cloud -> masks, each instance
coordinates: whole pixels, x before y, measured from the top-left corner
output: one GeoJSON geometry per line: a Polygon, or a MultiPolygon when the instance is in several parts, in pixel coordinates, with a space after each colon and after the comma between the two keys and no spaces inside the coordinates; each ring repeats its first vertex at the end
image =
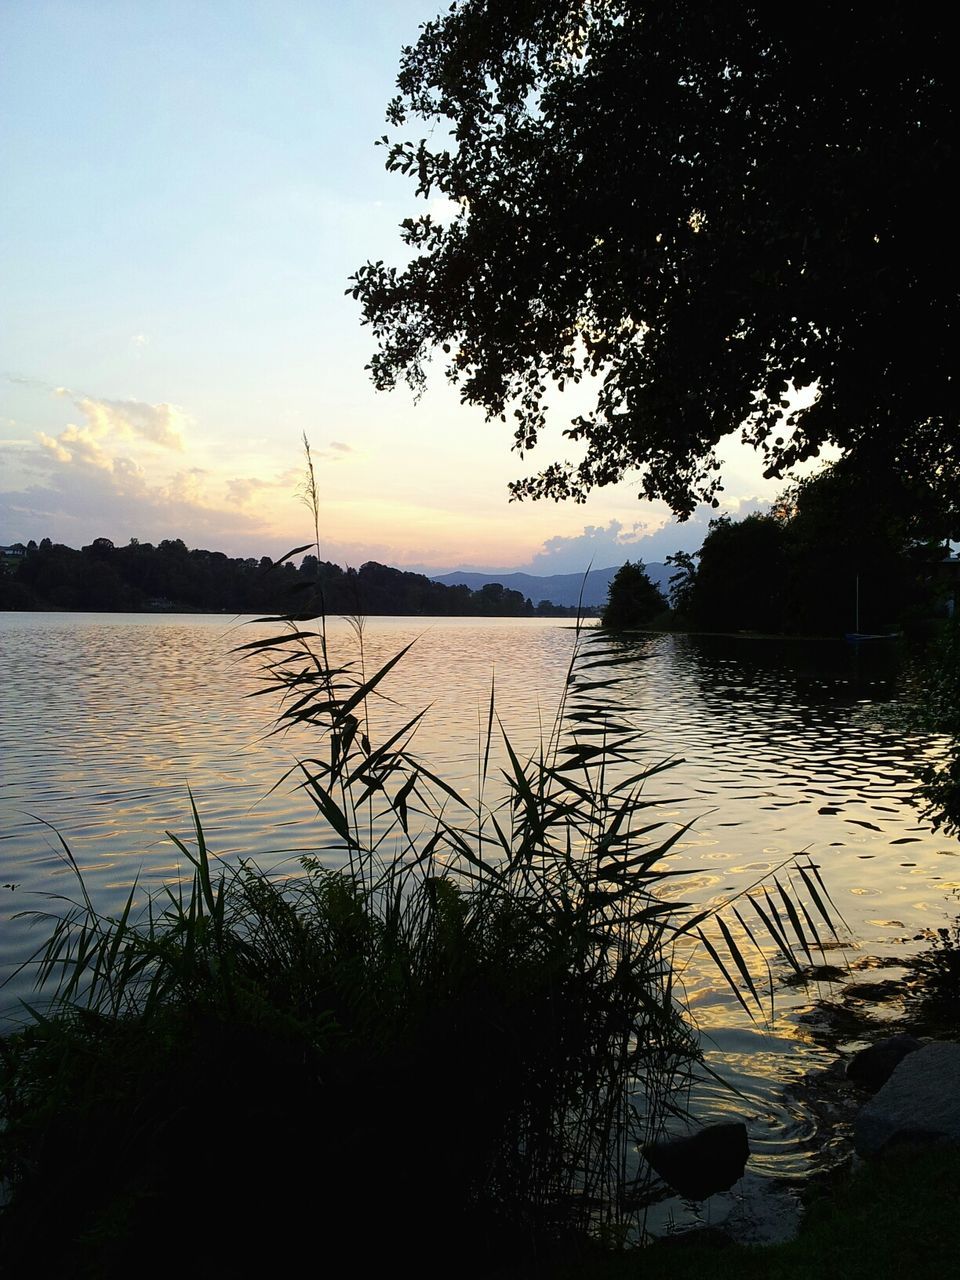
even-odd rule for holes
{"type": "MultiPolygon", "coordinates": [[[[48,536],[78,547],[101,535],[119,542],[133,536],[145,541],[181,536],[188,544],[217,550],[243,547],[288,550],[292,540],[275,529],[274,492],[292,494],[303,480],[300,468],[257,469],[256,455],[243,457],[255,474],[230,480],[219,458],[194,453],[192,431],[184,443],[185,428],[193,424],[181,408],[169,403],[103,397],[32,381],[28,382],[54,399],[59,411],[76,419],[61,427],[39,421],[30,440],[2,441],[4,492],[0,492],[0,543],[48,536]],[[265,501],[252,502],[262,491],[265,501]]],[[[338,441],[329,458],[345,460],[354,450],[338,441]]]]}
{"type": "Polygon", "coordinates": [[[237,503],[222,501],[223,479],[184,455],[183,431],[189,419],[173,404],[102,398],[60,388],[45,388],[79,410],[78,419],[57,432],[37,431],[30,446],[7,449],[7,491],[0,496],[3,526],[16,538],[51,536],[78,546],[101,534],[117,540],[132,536],[154,540],[174,536],[216,548],[232,537],[261,538],[270,526],[261,515],[241,511],[237,503]]]}
{"type": "Polygon", "coordinates": [[[70,399],[83,416],[83,424],[70,423],[56,437],[40,430],[36,435],[42,450],[59,464],[106,470],[129,464],[129,460],[116,457],[103,446],[113,441],[143,441],[178,453],[184,450],[183,430],[189,419],[179,407],[164,402],[156,404],[134,400],[110,400],[81,395],[62,387],[54,389],[57,396],[70,399]]]}
{"type": "Polygon", "coordinates": [[[352,446],[340,441],[330,441],[326,448],[321,450],[311,449],[311,455],[314,462],[321,461],[337,462],[342,461],[348,456],[360,456],[357,450],[352,446]]]}
{"type": "Polygon", "coordinates": [[[542,548],[529,563],[519,566],[517,571],[541,575],[584,571],[589,564],[598,569],[620,565],[627,560],[641,560],[645,563],[663,563],[667,556],[679,550],[693,552],[699,549],[708,531],[710,520],[725,513],[736,519],[755,511],[768,509],[769,504],[754,497],[723,504],[721,512],[707,506],[700,506],[687,521],[681,523],[672,518],[666,520],[658,527],[651,527],[653,522],[636,522],[630,527],[613,518],[604,526],[585,526],[580,534],[569,536],[558,535],[545,541],[542,548]]]}
{"type": "Polygon", "coordinates": [[[65,388],[57,388],[56,394],[69,399],[83,415],[90,433],[96,438],[117,437],[124,439],[139,438],[168,449],[182,451],[184,447],[183,432],[189,421],[181,407],[164,402],[153,404],[136,400],[114,400],[97,398],[80,394],[65,388]]]}
{"type": "Polygon", "coordinates": [[[182,537],[191,545],[203,545],[215,550],[243,535],[253,542],[263,539],[267,526],[260,518],[234,509],[213,505],[204,495],[205,472],[199,468],[184,469],[167,478],[151,479],[133,459],[122,457],[111,459],[108,466],[84,465],[79,480],[76,457],[67,462],[58,456],[58,441],[49,441],[52,446],[41,456],[48,474],[35,482],[0,493],[0,526],[18,540],[48,536],[78,547],[98,536],[109,536],[117,543],[134,536],[151,542],[174,536],[182,537]]]}
{"type": "MultiPolygon", "coordinates": [[[[302,468],[289,468],[271,479],[247,476],[234,477],[226,481],[225,495],[228,502],[242,507],[253,501],[258,494],[266,490],[286,490],[290,492],[301,492],[304,475],[302,468]]],[[[331,441],[325,450],[311,450],[311,457],[315,464],[321,461],[337,463],[359,455],[355,447],[340,441],[331,441]]]]}
{"type": "Polygon", "coordinates": [[[62,463],[69,464],[72,460],[72,453],[62,445],[59,440],[51,437],[43,432],[38,432],[37,437],[42,447],[53,455],[56,460],[62,463]]]}
{"type": "Polygon", "coordinates": [[[239,506],[244,506],[261,490],[275,487],[273,482],[255,478],[233,478],[227,482],[226,496],[228,501],[239,506]]]}
{"type": "Polygon", "coordinates": [[[176,472],[167,482],[162,491],[170,504],[186,504],[192,506],[205,506],[203,482],[208,473],[204,468],[195,467],[176,472]]]}
{"type": "Polygon", "coordinates": [[[112,469],[113,460],[100,445],[93,431],[86,427],[77,427],[71,423],[56,439],[61,450],[65,445],[71,454],[73,461],[101,469],[112,469]]]}
{"type": "Polygon", "coordinates": [[[80,427],[71,424],[55,438],[38,431],[37,437],[43,449],[59,463],[63,464],[111,471],[117,462],[130,461],[111,457],[100,444],[94,431],[87,427],[80,427]]]}
{"type": "Polygon", "coordinates": [[[272,479],[265,479],[257,477],[236,477],[226,481],[226,500],[233,505],[244,506],[254,498],[260,491],[283,489],[290,491],[296,487],[302,478],[300,470],[291,468],[286,470],[272,479]]]}

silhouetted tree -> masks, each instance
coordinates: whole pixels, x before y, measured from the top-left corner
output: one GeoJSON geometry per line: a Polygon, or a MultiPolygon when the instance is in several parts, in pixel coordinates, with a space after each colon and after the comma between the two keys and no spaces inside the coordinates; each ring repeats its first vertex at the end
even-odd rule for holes
{"type": "Polygon", "coordinates": [[[627,561],[618,571],[610,583],[608,590],[608,599],[602,615],[602,626],[613,629],[634,628],[648,625],[667,610],[667,602],[657,586],[650,581],[643,563],[627,561]]]}
{"type": "Polygon", "coordinates": [[[960,621],[955,617],[950,620],[925,664],[919,684],[920,702],[920,722],[923,728],[950,736],[950,741],[938,760],[921,764],[922,792],[927,804],[926,817],[932,820],[935,829],[943,828],[946,834],[960,836],[960,621]]]}
{"type": "Polygon", "coordinates": [[[782,498],[788,518],[790,559],[786,608],[790,629],[811,633],[839,633],[856,629],[871,631],[899,626],[933,611],[933,567],[945,554],[939,539],[929,537],[930,525],[940,525],[935,513],[925,512],[918,487],[895,475],[865,475],[848,460],[844,460],[792,487],[782,498]]]}
{"type": "Polygon", "coordinates": [[[405,379],[419,391],[429,355],[439,349],[464,401],[504,420],[512,411],[517,448],[535,445],[554,389],[599,374],[592,405],[566,432],[587,447],[582,462],[558,462],[513,486],[515,496],[577,497],[641,468],[640,489],[687,515],[699,499],[716,502],[718,441],[741,426],[774,477],[831,442],[866,468],[912,476],[936,493],[943,521],[960,528],[960,441],[954,356],[957,304],[953,235],[954,45],[948,8],[889,0],[812,0],[803,6],[752,3],[620,0],[464,0],[427,25],[404,55],[388,122],[397,131],[422,121],[423,141],[384,139],[388,168],[411,176],[422,198],[447,197],[460,212],[447,226],[424,214],[401,224],[411,261],[399,270],[374,261],[357,271],[352,288],[380,346],[369,367],[379,389],[405,379]],[[789,391],[818,385],[812,406],[790,411],[789,391]]]}
{"type": "Polygon", "coordinates": [[[696,557],[698,553],[691,553],[680,550],[666,557],[665,563],[675,567],[669,579],[669,592],[670,604],[677,613],[682,615],[689,612],[691,595],[696,579],[696,557]]]}
{"type": "Polygon", "coordinates": [[[778,632],[784,629],[784,599],[788,557],[788,535],[785,523],[768,514],[751,514],[741,521],[732,521],[728,515],[712,520],[698,557],[696,575],[689,587],[686,600],[687,614],[692,624],[703,629],[725,631],[746,630],[778,632]]]}
{"type": "Polygon", "coordinates": [[[914,487],[893,476],[885,483],[864,477],[848,458],[787,489],[769,513],[753,514],[737,522],[726,516],[712,521],[702,547],[695,557],[680,553],[668,559],[681,571],[674,575],[675,605],[688,624],[704,630],[749,630],[834,635],[855,630],[878,630],[907,625],[936,611],[938,587],[937,565],[945,553],[939,541],[923,536],[921,508],[910,504],[914,487]],[[855,605],[859,594],[859,623],[855,605]]]}

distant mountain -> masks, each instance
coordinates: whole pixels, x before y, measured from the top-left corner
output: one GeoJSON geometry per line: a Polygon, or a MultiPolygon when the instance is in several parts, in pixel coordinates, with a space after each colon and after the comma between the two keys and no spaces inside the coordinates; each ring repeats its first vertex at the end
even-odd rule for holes
{"type": "MultiPolygon", "coordinates": [[[[505,588],[518,591],[530,599],[535,607],[543,599],[557,605],[576,606],[583,591],[582,604],[587,607],[602,606],[606,603],[609,583],[619,570],[619,565],[607,568],[590,570],[584,583],[584,575],[579,573],[539,576],[523,573],[489,574],[457,571],[433,577],[433,581],[449,586],[464,584],[474,591],[489,583],[500,582],[505,588]]],[[[666,594],[670,576],[674,571],[670,566],[654,563],[645,566],[652,582],[666,594]]]]}

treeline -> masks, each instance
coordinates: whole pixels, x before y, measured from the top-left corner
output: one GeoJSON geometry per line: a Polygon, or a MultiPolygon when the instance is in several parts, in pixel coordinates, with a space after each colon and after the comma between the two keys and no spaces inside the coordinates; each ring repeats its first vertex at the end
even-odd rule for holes
{"type": "Polygon", "coordinates": [[[699,553],[678,552],[666,560],[673,568],[669,602],[649,583],[642,565],[625,565],[612,583],[603,623],[612,627],[663,626],[708,631],[736,631],[827,636],[855,632],[881,633],[909,629],[944,611],[947,599],[957,591],[955,565],[947,566],[947,535],[955,531],[943,527],[937,511],[903,481],[867,476],[840,463],[788,489],[767,513],[753,514],[737,522],[726,516],[713,520],[699,553]]]}
{"type": "Polygon", "coordinates": [[[7,610],[174,611],[245,613],[299,613],[316,607],[319,589],[327,613],[463,616],[563,616],[577,612],[543,601],[536,606],[520,593],[493,582],[474,592],[465,586],[445,586],[417,573],[404,571],[371,561],[354,570],[306,555],[298,566],[291,561],[275,563],[269,558],[231,558],[220,552],[188,548],[181,539],[165,540],[156,546],[133,539],[123,547],[102,536],[79,550],[46,539],[8,550],[0,577],[0,608],[7,610]]]}

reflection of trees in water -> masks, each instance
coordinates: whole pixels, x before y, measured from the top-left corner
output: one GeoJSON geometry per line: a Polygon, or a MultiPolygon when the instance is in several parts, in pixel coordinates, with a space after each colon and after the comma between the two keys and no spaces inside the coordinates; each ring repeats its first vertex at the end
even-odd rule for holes
{"type": "Polygon", "coordinates": [[[688,672],[696,682],[701,697],[710,702],[734,699],[738,702],[755,701],[759,707],[774,702],[797,707],[823,708],[824,704],[847,706],[867,699],[880,701],[891,698],[904,661],[895,645],[880,645],[867,649],[841,642],[802,639],[754,640],[712,636],[680,635],[673,637],[674,659],[678,672],[688,672]]]}
{"type": "Polygon", "coordinates": [[[798,640],[757,641],[713,636],[649,635],[619,639],[611,648],[615,657],[635,660],[637,670],[622,694],[633,701],[638,725],[645,729],[647,748],[686,758],[686,785],[710,793],[775,787],[777,804],[810,803],[811,787],[852,802],[859,790],[865,795],[880,788],[901,790],[912,780],[911,759],[922,750],[922,737],[909,738],[863,710],[865,704],[882,703],[894,696],[901,657],[895,652],[860,653],[842,643],[798,640]]]}

